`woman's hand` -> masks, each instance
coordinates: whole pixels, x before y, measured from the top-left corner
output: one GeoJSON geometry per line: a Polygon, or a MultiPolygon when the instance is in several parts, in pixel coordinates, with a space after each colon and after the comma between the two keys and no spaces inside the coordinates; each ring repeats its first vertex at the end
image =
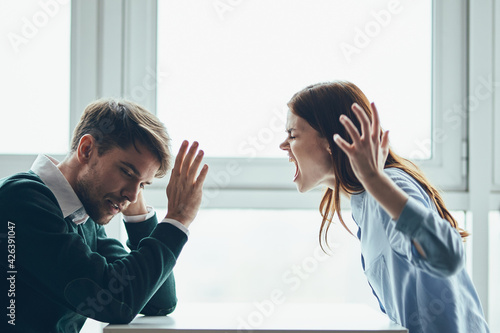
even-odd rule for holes
{"type": "Polygon", "coordinates": [[[384,132],[380,139],[379,115],[373,102],[371,106],[373,113],[372,117],[373,119],[371,125],[368,117],[358,104],[353,104],[352,109],[360,122],[362,131],[361,135],[350,119],[343,114],[340,119],[353,141],[352,145],[348,143],[337,134],[334,135],[334,140],[339,147],[346,153],[349,159],[353,170],[356,176],[363,186],[365,190],[369,192],[392,218],[394,220],[398,219],[408,199],[408,195],[391,180],[383,171],[389,150],[389,146],[388,131],[384,132]]]}
{"type": "Polygon", "coordinates": [[[356,176],[365,188],[366,183],[383,174],[384,165],[388,155],[389,147],[388,131],[384,132],[380,139],[380,125],[378,113],[374,103],[371,104],[373,121],[370,124],[370,120],[363,109],[357,103],[353,103],[352,108],[361,125],[361,134],[350,119],[344,115],[340,116],[340,121],[346,129],[352,139],[353,143],[351,145],[336,133],[333,138],[335,142],[349,158],[351,166],[356,176]]]}

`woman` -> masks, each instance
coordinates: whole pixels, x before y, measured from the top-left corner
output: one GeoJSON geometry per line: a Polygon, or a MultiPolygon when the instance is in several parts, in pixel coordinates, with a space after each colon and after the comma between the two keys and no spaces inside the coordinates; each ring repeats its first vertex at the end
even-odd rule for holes
{"type": "Polygon", "coordinates": [[[348,232],[340,212],[340,193],[350,198],[353,217],[359,228],[357,234],[361,242],[362,260],[363,269],[383,312],[393,320],[409,329],[410,333],[489,332],[476,291],[464,267],[464,255],[463,240],[469,234],[458,227],[457,223],[445,206],[440,194],[426,179],[420,170],[409,161],[395,154],[389,147],[388,132],[381,131],[377,110],[367,99],[358,87],[348,82],[335,82],[312,85],[295,94],[289,102],[287,125],[288,137],[279,147],[288,152],[289,158],[296,166],[294,181],[301,193],[320,185],[328,187],[319,206],[323,219],[320,231],[320,245],[327,244],[326,235],[335,212],[348,232]]]}

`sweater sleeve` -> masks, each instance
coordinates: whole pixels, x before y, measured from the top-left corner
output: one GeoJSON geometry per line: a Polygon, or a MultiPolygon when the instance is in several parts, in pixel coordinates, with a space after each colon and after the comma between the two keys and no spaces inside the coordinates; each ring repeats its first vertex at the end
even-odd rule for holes
{"type": "Polygon", "coordinates": [[[31,180],[16,180],[3,184],[0,194],[0,218],[15,223],[16,231],[18,276],[26,280],[48,297],[87,317],[100,321],[114,323],[128,323],[142,310],[153,296],[166,282],[187,239],[183,232],[168,224],[155,225],[149,236],[141,239],[136,249],[127,254],[125,249],[112,241],[105,241],[103,251],[111,261],[99,253],[93,252],[78,233],[68,231],[70,227],[63,217],[57,201],[50,190],[42,183],[31,180]]]}
{"type": "Polygon", "coordinates": [[[425,191],[408,175],[400,171],[393,171],[388,174],[397,185],[408,194],[409,198],[397,221],[392,220],[382,207],[376,203],[376,209],[382,218],[389,241],[393,250],[406,258],[416,267],[438,277],[446,277],[454,274],[463,267],[465,259],[462,239],[458,231],[450,225],[448,221],[440,217],[425,191]],[[425,254],[425,258],[420,255],[414,246],[413,241],[417,242],[422,248],[425,254]]]}
{"type": "MultiPolygon", "coordinates": [[[[172,271],[168,276],[166,280],[155,293],[140,312],[141,314],[155,316],[160,316],[169,314],[173,312],[177,303],[174,275],[172,271]]],[[[127,245],[131,251],[137,251],[139,244],[142,239],[149,237],[154,230],[158,223],[156,215],[142,222],[124,223],[128,236],[127,245]]],[[[104,226],[97,226],[97,234],[98,252],[107,258],[108,263],[120,259],[129,253],[123,248],[121,243],[115,239],[107,237],[104,226]]]]}

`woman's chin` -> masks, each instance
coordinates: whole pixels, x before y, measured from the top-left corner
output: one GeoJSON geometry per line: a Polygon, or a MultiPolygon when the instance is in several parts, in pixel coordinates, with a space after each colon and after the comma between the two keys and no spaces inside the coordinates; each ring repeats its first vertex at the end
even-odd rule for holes
{"type": "Polygon", "coordinates": [[[298,191],[298,192],[302,193],[306,193],[308,190],[300,188],[301,187],[297,187],[298,191]]]}
{"type": "Polygon", "coordinates": [[[296,180],[294,181],[297,188],[298,192],[303,193],[304,193],[308,192],[311,188],[311,187],[304,184],[298,180],[296,180]]]}

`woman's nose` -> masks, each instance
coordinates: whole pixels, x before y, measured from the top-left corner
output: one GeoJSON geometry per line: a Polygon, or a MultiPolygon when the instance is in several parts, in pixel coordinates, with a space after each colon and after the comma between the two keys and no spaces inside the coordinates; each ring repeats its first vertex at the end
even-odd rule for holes
{"type": "Polygon", "coordinates": [[[289,144],[287,140],[284,141],[279,145],[280,149],[285,150],[287,150],[289,146],[289,144]]]}

